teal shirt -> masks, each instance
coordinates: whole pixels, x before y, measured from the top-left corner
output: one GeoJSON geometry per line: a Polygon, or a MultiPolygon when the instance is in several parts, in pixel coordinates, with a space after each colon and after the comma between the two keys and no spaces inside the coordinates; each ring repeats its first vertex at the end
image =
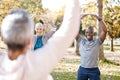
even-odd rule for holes
{"type": "Polygon", "coordinates": [[[34,45],[34,50],[35,50],[42,47],[43,46],[42,37],[43,36],[37,36],[37,40],[35,46],[34,45]]]}

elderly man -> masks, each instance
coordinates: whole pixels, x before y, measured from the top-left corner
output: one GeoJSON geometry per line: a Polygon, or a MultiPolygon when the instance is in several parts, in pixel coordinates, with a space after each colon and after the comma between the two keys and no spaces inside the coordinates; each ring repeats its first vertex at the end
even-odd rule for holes
{"type": "Polygon", "coordinates": [[[55,33],[42,48],[40,48],[34,51],[30,50],[28,50],[31,44],[32,36],[33,36],[34,26],[33,22],[30,16],[26,11],[22,10],[14,10],[8,14],[5,18],[2,23],[1,30],[4,41],[8,47],[8,53],[4,53],[2,50],[0,53],[0,80],[48,80],[48,76],[51,71],[52,71],[54,67],[59,61],[63,56],[63,55],[66,51],[66,50],[71,44],[79,29],[80,13],[79,0],[69,0],[69,5],[68,3],[67,7],[65,11],[65,14],[62,25],[61,26],[58,31],[55,32],[55,33]]]}

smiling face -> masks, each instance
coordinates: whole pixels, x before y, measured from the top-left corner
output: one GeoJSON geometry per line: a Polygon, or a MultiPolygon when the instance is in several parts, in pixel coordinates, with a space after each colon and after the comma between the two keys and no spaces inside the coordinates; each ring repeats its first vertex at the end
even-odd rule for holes
{"type": "Polygon", "coordinates": [[[44,29],[43,24],[39,23],[38,22],[35,26],[36,35],[38,36],[42,36],[43,34],[43,27],[44,29]]]}
{"type": "Polygon", "coordinates": [[[43,34],[43,26],[38,26],[35,31],[36,31],[36,35],[38,36],[42,36],[43,34]]]}
{"type": "Polygon", "coordinates": [[[94,31],[93,27],[89,26],[86,30],[85,35],[88,41],[91,41],[93,39],[94,31]]]}

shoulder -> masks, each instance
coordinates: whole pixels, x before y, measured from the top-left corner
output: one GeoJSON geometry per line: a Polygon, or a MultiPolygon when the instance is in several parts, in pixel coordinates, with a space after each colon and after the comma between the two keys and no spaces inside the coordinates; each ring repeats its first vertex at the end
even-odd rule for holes
{"type": "Polygon", "coordinates": [[[78,42],[84,41],[86,39],[82,36],[80,36],[78,40],[78,42]]]}
{"type": "Polygon", "coordinates": [[[101,37],[97,37],[93,39],[98,42],[100,44],[102,44],[103,43],[101,39],[99,38],[101,37]]]}

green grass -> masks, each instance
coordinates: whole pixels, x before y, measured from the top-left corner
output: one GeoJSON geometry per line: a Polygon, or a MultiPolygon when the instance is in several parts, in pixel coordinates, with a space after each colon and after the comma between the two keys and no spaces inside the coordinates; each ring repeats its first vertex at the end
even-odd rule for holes
{"type": "MultiPolygon", "coordinates": [[[[75,58],[64,57],[56,66],[53,72],[51,73],[54,79],[55,80],[77,80],[77,72],[80,62],[80,61],[79,57],[74,55],[75,56],[71,55],[69,55],[74,57],[75,58]]],[[[103,61],[99,61],[99,66],[101,73],[101,80],[120,80],[120,67],[119,63],[117,63],[107,60],[103,61]]]]}
{"type": "MultiPolygon", "coordinates": [[[[54,79],[55,80],[77,80],[77,72],[80,62],[80,60],[78,56],[72,55],[68,54],[70,55],[65,55],[63,59],[58,63],[52,73],[51,73],[54,79]]],[[[120,80],[120,63],[111,61],[106,59],[105,61],[101,61],[99,62],[99,66],[101,73],[101,80],[120,80]]],[[[106,45],[104,45],[104,50],[110,50],[110,46],[106,45]]],[[[120,46],[114,46],[115,51],[116,50],[119,50],[120,52],[120,46]]],[[[6,46],[5,49],[2,45],[3,48],[1,49],[6,50],[6,46]]],[[[110,57],[109,58],[110,60],[110,57]]]]}
{"type": "MultiPolygon", "coordinates": [[[[114,45],[113,47],[115,51],[116,51],[120,50],[120,45],[114,45]]],[[[104,50],[110,50],[110,45],[104,45],[104,50]]]]}
{"type": "Polygon", "coordinates": [[[77,79],[77,70],[79,66],[79,60],[75,60],[65,59],[65,58],[60,61],[62,62],[59,62],[52,73],[52,75],[54,78],[54,80],[73,80],[77,79]]]}

